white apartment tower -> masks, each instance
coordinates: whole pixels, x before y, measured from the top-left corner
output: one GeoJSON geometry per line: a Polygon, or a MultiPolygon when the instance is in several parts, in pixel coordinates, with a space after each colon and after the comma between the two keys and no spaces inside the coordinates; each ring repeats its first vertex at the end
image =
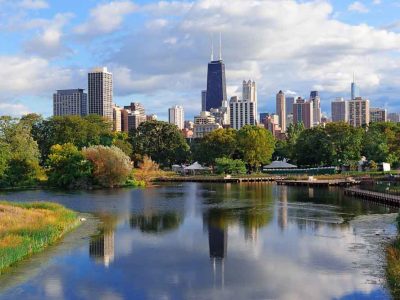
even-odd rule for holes
{"type": "Polygon", "coordinates": [[[113,86],[112,73],[108,72],[107,67],[101,67],[99,68],[95,68],[90,72],[88,74],[88,106],[89,114],[97,114],[105,117],[109,119],[109,120],[113,120],[113,86]]]}
{"type": "Polygon", "coordinates": [[[370,111],[369,100],[365,99],[362,99],[362,97],[357,97],[353,100],[348,101],[349,103],[349,124],[355,127],[359,127],[364,125],[368,125],[370,121],[370,111]]]}
{"type": "Polygon", "coordinates": [[[176,105],[170,108],[169,109],[169,123],[174,124],[180,129],[184,129],[184,110],[182,106],[181,106],[176,105]]]}
{"type": "Polygon", "coordinates": [[[257,106],[258,101],[257,96],[256,82],[249,80],[247,82],[243,79],[242,88],[242,99],[246,101],[246,100],[253,103],[254,111],[254,115],[255,125],[257,122],[258,111],[257,106]]]}
{"type": "Polygon", "coordinates": [[[256,125],[256,102],[251,101],[247,100],[242,100],[235,96],[231,97],[229,106],[230,112],[230,127],[238,130],[246,125],[256,125]]]}
{"type": "Polygon", "coordinates": [[[285,95],[281,90],[277,93],[276,98],[276,113],[279,118],[278,122],[282,132],[285,132],[286,130],[286,100],[285,95]]]}

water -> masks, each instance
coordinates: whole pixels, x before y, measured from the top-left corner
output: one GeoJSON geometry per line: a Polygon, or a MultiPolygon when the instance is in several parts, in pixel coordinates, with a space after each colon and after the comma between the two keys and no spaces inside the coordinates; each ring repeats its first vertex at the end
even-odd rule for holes
{"type": "MultiPolygon", "coordinates": [[[[76,231],[70,234],[60,243],[22,263],[0,278],[0,299],[389,299],[388,293],[382,283],[383,258],[378,243],[374,240],[376,227],[363,229],[363,220],[353,223],[362,215],[369,223],[376,217],[364,215],[389,213],[388,208],[346,197],[338,190],[278,186],[271,184],[210,184],[188,183],[180,185],[167,185],[146,189],[127,189],[70,193],[49,191],[31,191],[0,194],[0,199],[20,201],[44,200],[57,202],[77,211],[95,215],[76,231]]],[[[393,232],[393,227],[385,224],[385,230],[393,232]]]]}

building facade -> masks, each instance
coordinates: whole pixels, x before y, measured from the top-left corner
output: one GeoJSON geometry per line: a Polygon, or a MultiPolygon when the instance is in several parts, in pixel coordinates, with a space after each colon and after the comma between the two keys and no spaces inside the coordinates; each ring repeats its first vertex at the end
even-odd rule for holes
{"type": "Polygon", "coordinates": [[[210,61],[208,65],[207,80],[206,101],[206,105],[205,110],[209,112],[212,108],[217,109],[221,107],[223,101],[227,101],[226,86],[225,69],[225,65],[221,58],[220,60],[213,61],[215,60],[210,61]]]}
{"type": "Polygon", "coordinates": [[[298,97],[293,105],[293,123],[295,124],[299,123],[303,123],[305,128],[312,128],[314,123],[313,120],[313,103],[310,101],[306,101],[300,97],[298,97]]]}
{"type": "Polygon", "coordinates": [[[207,96],[207,92],[206,90],[202,90],[201,93],[201,111],[206,111],[206,104],[207,96]]]}
{"type": "Polygon", "coordinates": [[[122,130],[122,112],[124,109],[115,105],[113,107],[113,130],[117,132],[121,132],[122,130]]]}
{"type": "Polygon", "coordinates": [[[53,116],[59,116],[74,115],[83,116],[87,115],[88,109],[87,95],[83,89],[71,89],[67,90],[58,90],[53,96],[53,116]]]}
{"type": "Polygon", "coordinates": [[[257,125],[256,118],[256,103],[248,100],[242,100],[235,96],[231,97],[230,104],[229,103],[230,109],[230,127],[238,130],[246,125],[257,125]]]}
{"type": "Polygon", "coordinates": [[[370,108],[370,122],[387,122],[387,111],[386,109],[378,108],[370,108]]]}
{"type": "Polygon", "coordinates": [[[314,125],[317,125],[321,123],[321,101],[320,96],[318,91],[311,91],[310,94],[310,102],[314,103],[313,104],[313,121],[314,125]]]}
{"type": "Polygon", "coordinates": [[[184,127],[184,110],[182,106],[181,106],[176,105],[170,108],[169,109],[169,123],[172,124],[176,125],[178,128],[182,130],[184,127]]]}
{"type": "Polygon", "coordinates": [[[276,98],[276,113],[279,119],[278,121],[279,123],[279,127],[280,127],[282,132],[285,132],[286,130],[286,100],[285,95],[281,90],[277,93],[276,98]]]}
{"type": "Polygon", "coordinates": [[[92,69],[92,71],[88,73],[88,106],[89,114],[97,114],[105,117],[112,121],[113,115],[113,85],[112,74],[108,71],[106,67],[92,69]]]}
{"type": "Polygon", "coordinates": [[[332,122],[348,122],[349,112],[349,103],[342,98],[338,98],[331,102],[331,110],[332,122]]]}
{"type": "Polygon", "coordinates": [[[202,111],[199,115],[194,117],[193,134],[193,138],[202,138],[207,134],[217,129],[222,128],[222,127],[218,122],[217,124],[215,118],[210,112],[206,111],[202,111]]]}
{"type": "Polygon", "coordinates": [[[361,97],[357,97],[353,100],[348,101],[349,103],[349,124],[355,127],[359,127],[364,125],[368,125],[370,121],[370,111],[369,100],[367,99],[362,99],[361,97]]]}
{"type": "Polygon", "coordinates": [[[388,116],[388,120],[392,122],[400,122],[400,113],[389,113],[388,116]]]}

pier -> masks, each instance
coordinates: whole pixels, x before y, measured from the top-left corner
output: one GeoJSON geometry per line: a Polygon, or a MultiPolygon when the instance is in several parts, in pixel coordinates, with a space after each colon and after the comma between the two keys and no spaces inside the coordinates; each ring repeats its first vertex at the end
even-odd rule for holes
{"type": "Polygon", "coordinates": [[[364,190],[357,188],[351,187],[353,188],[346,188],[345,190],[345,194],[351,196],[353,196],[380,203],[395,206],[400,206],[400,196],[386,193],[374,192],[375,191],[364,190]]]}
{"type": "Polygon", "coordinates": [[[357,185],[361,182],[355,180],[341,179],[335,179],[333,180],[276,180],[277,184],[279,185],[300,186],[308,186],[319,187],[338,186],[348,186],[357,185]]]}
{"type": "Polygon", "coordinates": [[[190,176],[186,177],[162,177],[155,180],[157,182],[194,182],[229,183],[241,183],[268,182],[272,182],[283,179],[280,177],[227,177],[222,177],[202,176],[190,176]]]}

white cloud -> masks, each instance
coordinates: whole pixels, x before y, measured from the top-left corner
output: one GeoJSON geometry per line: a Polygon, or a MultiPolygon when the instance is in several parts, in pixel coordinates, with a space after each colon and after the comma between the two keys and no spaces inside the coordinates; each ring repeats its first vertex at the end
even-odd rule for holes
{"type": "Polygon", "coordinates": [[[348,9],[349,11],[353,11],[361,13],[368,13],[369,11],[369,9],[362,3],[358,1],[356,1],[349,5],[348,9]]]}
{"type": "Polygon", "coordinates": [[[49,3],[48,5],[47,1],[41,0],[24,0],[19,3],[20,8],[21,7],[27,9],[45,9],[49,7],[49,3]]]}
{"type": "Polygon", "coordinates": [[[90,18],[84,23],[80,25],[75,28],[75,32],[82,35],[92,35],[108,33],[112,32],[120,27],[126,15],[130,14],[136,10],[136,6],[130,1],[115,1],[104,4],[100,4],[90,11],[90,18]]]}
{"type": "Polygon", "coordinates": [[[30,113],[30,111],[26,106],[22,104],[8,103],[1,103],[0,101],[0,116],[6,115],[15,116],[19,116],[24,115],[30,113]]]}
{"type": "Polygon", "coordinates": [[[379,5],[383,2],[380,0],[373,0],[373,4],[375,5],[379,5]]]}

